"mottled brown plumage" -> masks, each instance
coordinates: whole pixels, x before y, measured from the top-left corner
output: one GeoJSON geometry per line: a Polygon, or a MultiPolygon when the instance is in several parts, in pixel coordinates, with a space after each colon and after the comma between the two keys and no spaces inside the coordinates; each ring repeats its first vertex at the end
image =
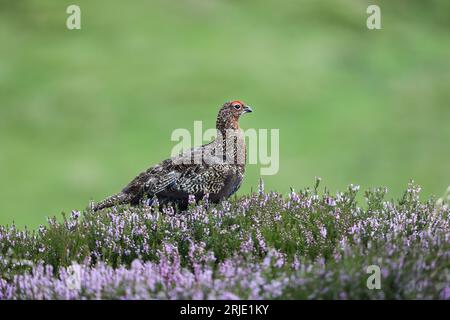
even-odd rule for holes
{"type": "Polygon", "coordinates": [[[93,206],[94,211],[120,204],[137,205],[145,199],[152,199],[157,198],[160,205],[173,205],[182,210],[187,207],[189,196],[194,195],[196,200],[202,199],[205,195],[209,194],[209,201],[216,203],[229,197],[239,189],[245,173],[246,151],[244,136],[239,127],[238,120],[241,115],[253,110],[240,101],[235,100],[224,104],[218,114],[216,123],[217,133],[217,139],[203,146],[191,149],[179,155],[163,161],[159,164],[148,169],[140,174],[127,185],[121,192],[98,203],[93,206]]]}

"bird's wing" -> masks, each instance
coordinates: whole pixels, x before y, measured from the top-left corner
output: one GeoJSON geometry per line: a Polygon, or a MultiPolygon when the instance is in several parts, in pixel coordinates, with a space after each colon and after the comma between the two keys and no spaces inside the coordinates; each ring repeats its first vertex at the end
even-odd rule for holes
{"type": "Polygon", "coordinates": [[[227,175],[229,170],[229,166],[220,164],[220,160],[209,154],[209,144],[201,147],[191,149],[175,157],[168,159],[153,167],[141,173],[126,186],[121,192],[134,195],[135,198],[142,197],[144,193],[151,197],[163,193],[169,196],[172,192],[181,195],[193,195],[219,192],[224,184],[224,179],[227,175]]]}
{"type": "Polygon", "coordinates": [[[196,195],[210,193],[217,193],[224,187],[225,179],[229,172],[230,166],[221,163],[221,160],[215,156],[210,148],[210,144],[201,147],[192,149],[177,157],[172,158],[170,163],[167,163],[168,172],[166,176],[171,178],[169,183],[165,184],[164,190],[158,190],[158,192],[164,191],[165,193],[170,192],[187,195],[196,195]]]}
{"type": "Polygon", "coordinates": [[[200,165],[194,165],[187,168],[182,168],[177,172],[181,173],[177,180],[170,186],[170,191],[181,192],[190,195],[194,195],[212,193],[218,193],[223,188],[228,171],[225,166],[217,165],[210,166],[200,165]]]}

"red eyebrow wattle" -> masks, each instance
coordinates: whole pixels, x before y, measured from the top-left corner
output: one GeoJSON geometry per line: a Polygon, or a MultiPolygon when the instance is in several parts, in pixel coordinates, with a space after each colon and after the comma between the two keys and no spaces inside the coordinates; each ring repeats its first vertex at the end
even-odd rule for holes
{"type": "Polygon", "coordinates": [[[243,105],[245,104],[241,101],[239,100],[235,100],[230,103],[233,105],[238,104],[242,106],[243,105]]]}

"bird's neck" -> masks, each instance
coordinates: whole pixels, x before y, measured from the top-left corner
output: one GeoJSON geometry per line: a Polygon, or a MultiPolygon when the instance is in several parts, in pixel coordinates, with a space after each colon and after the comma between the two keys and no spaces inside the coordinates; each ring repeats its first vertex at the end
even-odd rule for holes
{"type": "Polygon", "coordinates": [[[229,162],[230,164],[245,165],[246,159],[246,151],[245,138],[243,133],[236,121],[236,125],[231,126],[227,128],[217,128],[217,138],[215,142],[218,150],[220,150],[223,160],[229,162]]]}
{"type": "Polygon", "coordinates": [[[239,126],[238,119],[232,118],[228,118],[226,119],[219,117],[216,122],[217,136],[218,136],[217,141],[221,143],[225,143],[230,139],[235,139],[235,137],[239,138],[244,136],[243,135],[242,131],[239,126]]]}
{"type": "Polygon", "coordinates": [[[216,122],[216,127],[217,131],[225,137],[227,133],[227,131],[239,130],[240,129],[239,124],[237,119],[233,118],[228,118],[218,117],[217,121],[216,122]]]}

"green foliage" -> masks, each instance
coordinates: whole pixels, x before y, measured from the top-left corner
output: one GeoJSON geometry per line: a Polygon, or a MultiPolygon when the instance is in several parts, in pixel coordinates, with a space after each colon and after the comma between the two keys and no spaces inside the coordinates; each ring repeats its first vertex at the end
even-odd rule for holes
{"type": "MultiPolygon", "coordinates": [[[[450,73],[449,0],[372,1],[296,0],[277,1],[167,0],[138,1],[132,5],[122,1],[76,0],[82,11],[82,30],[69,32],[65,26],[67,2],[55,0],[21,0],[17,1],[0,1],[0,98],[0,223],[35,227],[44,223],[47,216],[84,208],[91,199],[99,200],[118,191],[140,171],[168,157],[174,144],[169,138],[175,128],[192,129],[194,120],[203,120],[205,128],[213,127],[218,106],[227,99],[242,99],[251,105],[255,112],[241,120],[242,128],[280,128],[280,171],[276,176],[265,177],[266,186],[284,193],[292,186],[301,188],[316,175],[326,176],[330,191],[341,190],[350,183],[357,183],[366,188],[376,185],[387,185],[393,198],[401,195],[403,181],[413,178],[424,187],[425,196],[439,194],[449,185],[450,169],[449,127],[450,73]],[[366,9],[369,4],[380,4],[382,12],[382,31],[369,31],[366,27],[366,9]]],[[[259,177],[259,166],[250,164],[240,195],[248,194],[259,177]]]]}

